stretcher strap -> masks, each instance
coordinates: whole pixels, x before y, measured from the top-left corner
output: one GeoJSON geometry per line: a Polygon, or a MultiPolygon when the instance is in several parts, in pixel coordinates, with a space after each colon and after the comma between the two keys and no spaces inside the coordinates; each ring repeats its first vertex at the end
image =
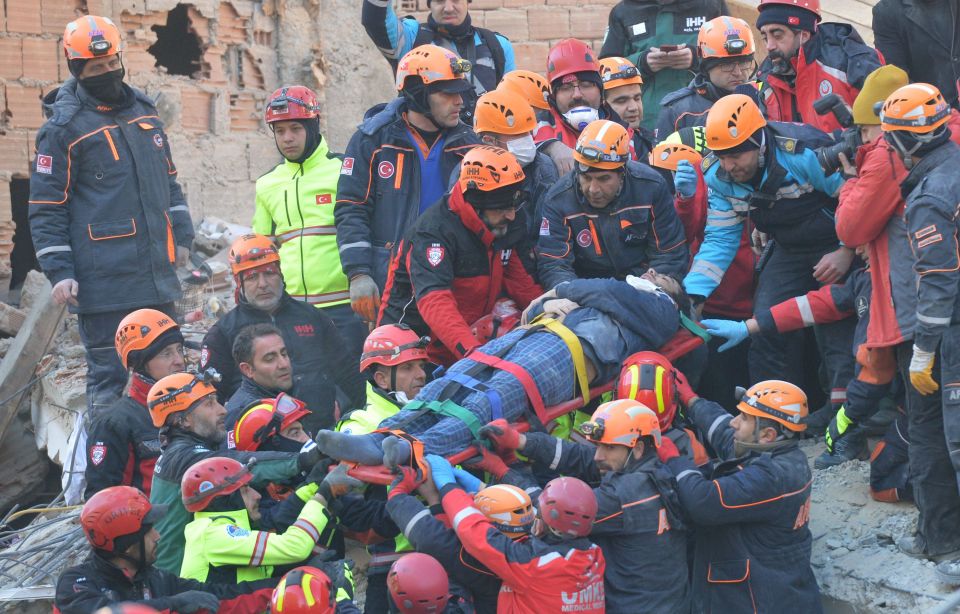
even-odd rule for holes
{"type": "Polygon", "coordinates": [[[536,417],[542,422],[548,421],[545,405],[535,382],[527,370],[516,363],[492,356],[475,349],[469,354],[469,359],[509,373],[515,377],[521,384],[534,410],[536,417]]]}
{"type": "Polygon", "coordinates": [[[681,326],[704,341],[704,343],[708,342],[712,337],[698,324],[681,312],[680,313],[680,322],[681,326]]]}
{"type": "Polygon", "coordinates": [[[496,420],[503,417],[501,396],[497,390],[488,386],[484,383],[462,372],[448,372],[446,377],[473,391],[484,394],[488,399],[491,406],[491,412],[492,420],[496,420]]]}
{"type": "Polygon", "coordinates": [[[578,337],[568,328],[559,321],[551,318],[543,318],[535,321],[535,323],[542,326],[562,339],[570,351],[580,392],[583,398],[583,404],[587,405],[591,399],[591,394],[582,345],[578,337]]]}
{"type": "Polygon", "coordinates": [[[424,401],[413,401],[407,404],[403,409],[412,411],[423,410],[430,411],[444,416],[458,419],[464,423],[471,432],[475,439],[479,439],[479,430],[484,426],[475,415],[466,409],[449,400],[440,402],[436,401],[422,402],[424,401]]]}

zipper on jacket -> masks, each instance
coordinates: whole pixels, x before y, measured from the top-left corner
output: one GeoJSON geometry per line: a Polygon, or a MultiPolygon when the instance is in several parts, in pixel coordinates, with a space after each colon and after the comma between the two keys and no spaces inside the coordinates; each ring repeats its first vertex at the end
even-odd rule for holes
{"type": "Polygon", "coordinates": [[[300,257],[300,268],[303,291],[303,298],[304,302],[308,302],[308,288],[305,276],[306,264],[304,257],[304,239],[303,234],[305,222],[300,203],[299,192],[299,177],[303,175],[303,165],[301,162],[299,170],[295,178],[295,191],[297,208],[300,219],[300,239],[298,242],[300,257]]]}

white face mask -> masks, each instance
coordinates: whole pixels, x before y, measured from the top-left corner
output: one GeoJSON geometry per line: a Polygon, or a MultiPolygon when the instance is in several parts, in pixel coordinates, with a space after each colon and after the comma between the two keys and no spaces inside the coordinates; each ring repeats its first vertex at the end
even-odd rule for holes
{"type": "Polygon", "coordinates": [[[507,142],[507,150],[514,155],[521,166],[525,167],[535,159],[537,150],[533,137],[528,135],[523,137],[507,142]]]}
{"type": "Polygon", "coordinates": [[[591,107],[583,106],[572,108],[562,115],[569,124],[579,131],[583,130],[590,123],[599,119],[599,114],[598,110],[591,107]]]}
{"type": "Polygon", "coordinates": [[[652,282],[646,279],[631,275],[627,275],[625,280],[630,286],[639,291],[646,292],[656,292],[660,290],[658,286],[652,282]]]}

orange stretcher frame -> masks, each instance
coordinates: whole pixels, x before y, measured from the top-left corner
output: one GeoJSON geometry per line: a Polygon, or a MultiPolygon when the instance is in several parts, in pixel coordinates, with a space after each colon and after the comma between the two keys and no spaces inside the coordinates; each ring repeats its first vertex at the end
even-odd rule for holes
{"type": "MultiPolygon", "coordinates": [[[[658,352],[673,362],[702,345],[705,340],[685,329],[680,329],[658,352]]],[[[386,467],[382,465],[373,466],[347,463],[351,467],[347,474],[369,484],[390,485],[396,476],[386,467]]],[[[578,396],[568,401],[547,407],[546,414],[549,421],[579,409],[585,406],[583,396],[578,396]]],[[[456,465],[479,455],[475,443],[462,451],[447,457],[451,464],[456,465]]],[[[615,380],[592,388],[590,398],[596,398],[614,388],[615,380]]],[[[529,423],[524,420],[514,424],[515,428],[523,432],[529,430],[529,423]]],[[[420,459],[416,459],[415,465],[422,467],[424,462],[420,459]]]]}

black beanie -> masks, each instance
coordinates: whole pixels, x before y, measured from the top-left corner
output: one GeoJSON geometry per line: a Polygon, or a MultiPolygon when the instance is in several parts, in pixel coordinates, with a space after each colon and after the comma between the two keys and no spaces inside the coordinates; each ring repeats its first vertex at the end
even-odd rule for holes
{"type": "Polygon", "coordinates": [[[761,10],[755,23],[758,29],[765,25],[774,24],[784,25],[795,30],[801,30],[814,33],[818,19],[817,14],[807,9],[784,5],[768,5],[761,10]]]}
{"type": "Polygon", "coordinates": [[[313,154],[320,143],[322,138],[319,129],[319,117],[305,119],[298,119],[294,120],[301,124],[304,128],[307,134],[304,150],[300,157],[295,160],[291,160],[291,162],[302,164],[305,161],[313,154]]]}
{"type": "Polygon", "coordinates": [[[565,82],[570,81],[574,78],[579,81],[594,82],[603,92],[603,85],[600,73],[595,71],[582,71],[566,75],[565,75],[554,80],[551,85],[554,95],[555,95],[558,88],[565,82]]]}
{"type": "Polygon", "coordinates": [[[131,350],[128,355],[128,360],[127,364],[135,371],[144,375],[147,375],[144,371],[146,363],[156,356],[167,347],[175,343],[184,343],[184,338],[178,326],[167,330],[158,337],[147,347],[141,350],[131,350]]]}

